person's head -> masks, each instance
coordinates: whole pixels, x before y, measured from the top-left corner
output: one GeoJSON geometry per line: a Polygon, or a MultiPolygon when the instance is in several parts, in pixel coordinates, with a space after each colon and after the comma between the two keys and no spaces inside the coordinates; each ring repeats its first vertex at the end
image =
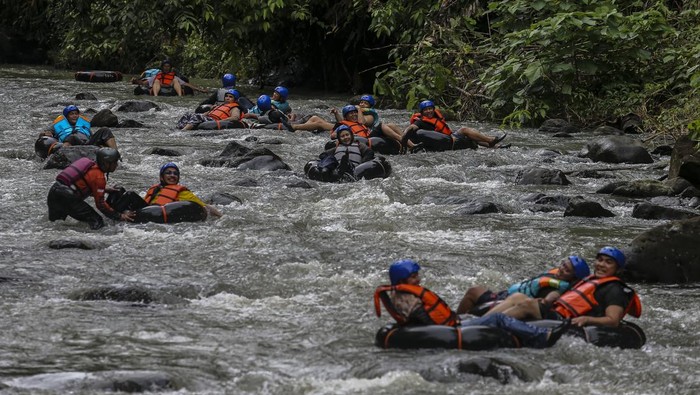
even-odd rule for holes
{"type": "Polygon", "coordinates": [[[278,86],[274,89],[273,96],[273,100],[282,101],[286,101],[288,97],[288,93],[289,93],[287,88],[283,86],[278,86]]]}
{"type": "Polygon", "coordinates": [[[426,116],[431,117],[434,113],[435,109],[435,105],[433,101],[429,100],[425,100],[420,102],[419,107],[419,112],[424,116],[426,116]]]}
{"type": "Polygon", "coordinates": [[[581,257],[574,255],[562,259],[557,276],[560,279],[566,281],[570,281],[584,278],[590,275],[590,270],[588,265],[586,261],[581,257]]]}
{"type": "Polygon", "coordinates": [[[40,158],[44,159],[50,155],[54,151],[61,147],[62,145],[56,138],[49,136],[40,136],[35,143],[35,152],[40,158]]]}
{"type": "Polygon", "coordinates": [[[345,106],[342,109],[342,114],[344,119],[346,120],[357,121],[358,112],[357,108],[353,105],[350,104],[345,106]]]}
{"type": "Polygon", "coordinates": [[[348,145],[351,144],[354,139],[354,136],[349,126],[345,125],[341,125],[335,130],[336,134],[337,141],[344,145],[348,145]]]}
{"type": "Polygon", "coordinates": [[[607,246],[600,249],[596,256],[596,261],[594,265],[594,274],[598,277],[604,277],[614,275],[625,268],[626,260],[624,253],[616,247],[607,246]]]}
{"type": "Polygon", "coordinates": [[[108,173],[115,171],[121,156],[119,152],[116,149],[107,147],[99,148],[96,154],[96,162],[98,166],[103,172],[108,173]]]}
{"type": "Polygon", "coordinates": [[[392,263],[389,269],[389,274],[391,285],[405,284],[418,285],[420,282],[420,277],[419,275],[420,267],[417,262],[411,259],[401,259],[392,263]]]}
{"type": "Polygon", "coordinates": [[[171,70],[172,66],[172,64],[170,60],[168,59],[166,59],[161,62],[161,66],[160,67],[162,71],[168,72],[171,70]]]}
{"type": "Polygon", "coordinates": [[[376,102],[373,96],[368,94],[360,96],[359,106],[365,108],[372,108],[375,106],[376,102]]]}
{"type": "Polygon", "coordinates": [[[229,88],[235,87],[236,81],[236,77],[233,73],[228,73],[223,75],[222,80],[222,87],[225,88],[229,88]]]}
{"type": "Polygon", "coordinates": [[[173,162],[168,162],[161,166],[160,171],[160,178],[161,184],[166,185],[173,185],[178,184],[180,178],[180,174],[178,166],[173,162]]]}
{"type": "Polygon", "coordinates": [[[236,89],[228,89],[224,95],[224,100],[228,102],[235,101],[239,100],[240,94],[236,89]]]}
{"type": "Polygon", "coordinates": [[[259,96],[256,103],[258,108],[261,112],[265,112],[270,110],[271,108],[271,100],[270,96],[264,94],[259,96]]]}
{"type": "Polygon", "coordinates": [[[70,106],[66,106],[63,110],[63,116],[70,122],[68,123],[74,124],[76,123],[80,113],[80,111],[77,106],[73,105],[68,105],[70,106]]]}

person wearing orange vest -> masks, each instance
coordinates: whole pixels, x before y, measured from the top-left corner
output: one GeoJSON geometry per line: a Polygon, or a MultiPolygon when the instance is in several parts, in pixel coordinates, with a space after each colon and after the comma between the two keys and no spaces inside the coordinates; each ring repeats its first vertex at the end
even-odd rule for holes
{"type": "Polygon", "coordinates": [[[595,261],[593,274],[583,279],[562,295],[551,304],[544,304],[523,294],[513,294],[493,309],[487,313],[500,312],[519,319],[548,319],[571,320],[572,324],[580,326],[595,325],[617,327],[626,314],[630,314],[635,317],[641,316],[642,309],[641,302],[636,292],[621,280],[618,276],[624,268],[626,261],[624,253],[615,247],[606,246],[599,250],[595,261]]]}
{"type": "Polygon", "coordinates": [[[544,298],[545,302],[552,302],[568,289],[577,281],[590,275],[590,270],[585,260],[578,256],[572,255],[561,260],[559,266],[530,279],[511,285],[508,289],[498,292],[492,291],[481,285],[470,287],[465,294],[457,310],[458,315],[468,313],[476,306],[488,305],[493,306],[516,292],[522,293],[533,298],[544,298]]]}
{"type": "Polygon", "coordinates": [[[571,323],[565,322],[554,328],[549,329],[536,327],[527,323],[502,314],[497,314],[471,319],[464,321],[436,294],[420,285],[420,265],[412,259],[403,259],[394,262],[389,269],[389,274],[391,285],[382,285],[376,289],[374,297],[375,310],[377,317],[381,315],[380,301],[389,313],[396,321],[399,326],[424,325],[469,326],[481,325],[500,328],[509,332],[521,339],[523,346],[541,348],[552,346],[568,328],[571,323]]]}
{"type": "Polygon", "coordinates": [[[180,171],[178,166],[174,162],[169,162],[160,167],[160,182],[151,186],[144,197],[144,201],[149,205],[162,205],[177,201],[190,201],[198,204],[206,209],[210,215],[217,217],[221,217],[222,213],[216,208],[205,203],[192,192],[184,186],[179,184],[180,176],[180,171]]]}
{"type": "Polygon", "coordinates": [[[447,124],[441,113],[435,106],[434,102],[430,100],[425,100],[419,103],[419,112],[412,115],[410,119],[410,125],[403,131],[402,140],[402,146],[412,148],[416,144],[410,139],[415,138],[416,133],[420,130],[434,131],[448,135],[450,135],[455,139],[469,139],[479,145],[491,148],[495,148],[499,142],[503,140],[507,134],[496,137],[490,137],[483,134],[472,128],[466,127],[460,128],[457,132],[453,132],[447,124]]]}
{"type": "Polygon", "coordinates": [[[237,101],[240,96],[240,93],[235,88],[227,91],[224,97],[224,103],[216,106],[209,111],[204,113],[188,113],[181,117],[177,124],[177,129],[188,130],[194,129],[201,123],[209,121],[217,121],[217,122],[233,120],[237,121],[242,119],[242,112],[237,101]]]}
{"type": "Polygon", "coordinates": [[[153,81],[152,88],[152,96],[158,96],[163,87],[174,89],[178,96],[183,96],[182,87],[176,73],[172,67],[171,61],[166,59],[161,62],[161,71],[157,73],[153,81]]]}
{"type": "Polygon", "coordinates": [[[98,229],[104,226],[104,222],[101,216],[88,204],[84,200],[89,196],[93,196],[96,207],[106,216],[112,219],[122,221],[133,221],[135,213],[131,211],[117,211],[105,201],[105,192],[112,192],[115,188],[108,188],[106,184],[106,174],[116,171],[120,155],[116,149],[105,147],[98,150],[96,154],[96,162],[84,157],[75,161],[60,173],[49,191],[47,199],[49,221],[65,220],[68,215],[80,221],[88,223],[91,229],[98,229]]]}

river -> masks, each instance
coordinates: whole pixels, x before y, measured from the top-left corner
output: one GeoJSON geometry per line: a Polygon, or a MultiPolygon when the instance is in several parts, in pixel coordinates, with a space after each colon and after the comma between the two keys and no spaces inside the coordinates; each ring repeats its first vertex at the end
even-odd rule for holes
{"type": "MultiPolygon", "coordinates": [[[[639,165],[625,170],[601,171],[600,179],[570,175],[571,186],[517,185],[514,180],[521,169],[540,165],[569,172],[614,167],[580,158],[575,154],[593,137],[589,132],[562,139],[529,128],[509,130],[510,149],[426,153],[388,157],[394,171],[390,178],[330,185],[308,181],[312,188],[289,187],[305,179],[302,166],[321,152],[326,136],[265,130],[231,130],[219,136],[200,136],[173,128],[179,116],[195,108],[204,96],[151,98],[162,110],[128,114],[115,110],[123,101],[150,98],[134,97],[128,81],[104,84],[75,82],[70,73],[34,67],[0,65],[0,228],[0,393],[103,393],[68,381],[83,374],[120,371],[165,373],[172,381],[161,393],[340,394],[489,394],[505,392],[527,394],[692,394],[700,392],[699,284],[683,286],[632,284],[641,296],[644,312],[635,322],[646,330],[647,344],[640,350],[600,348],[566,336],[550,349],[504,349],[482,352],[447,350],[381,350],[373,344],[375,332],[390,319],[373,315],[372,295],[375,287],[387,281],[387,267],[395,258],[410,257],[421,262],[423,283],[455,307],[468,287],[482,283],[495,290],[547,269],[563,256],[580,253],[592,264],[596,250],[605,245],[625,246],[638,234],[663,222],[631,218],[634,201],[594,192],[611,181],[661,177],[668,170],[639,165]],[[159,165],[173,159],[181,167],[181,182],[204,199],[215,192],[229,192],[243,201],[219,208],[225,216],[202,223],[165,225],[112,223],[97,232],[74,220],[48,222],[46,194],[58,170],[46,170],[32,151],[36,135],[70,102],[84,109],[112,109],[119,118],[142,121],[148,128],[113,128],[124,161],[109,180],[141,193],[157,181],[159,165]],[[292,171],[262,172],[200,166],[200,159],[218,155],[230,140],[250,146],[268,147],[292,167],[292,171]],[[542,379],[502,384],[497,380],[459,372],[458,363],[476,356],[500,358],[543,370],[542,379]],[[526,198],[537,191],[550,195],[581,196],[597,201],[617,215],[613,218],[563,217],[563,211],[535,211],[526,198]],[[141,287],[157,297],[149,304],[75,299],[74,295],[88,288],[141,287]],[[478,215],[460,214],[460,207],[469,199],[499,204],[501,213],[478,215]],[[92,250],[48,248],[50,240],[82,238],[96,247],[92,250]],[[168,147],[184,153],[173,158],[146,154],[151,147],[168,147]],[[74,101],[79,92],[93,93],[98,101],[74,101]]],[[[299,97],[291,88],[290,101],[297,112],[329,116],[326,105],[342,106],[346,97],[299,97]]],[[[406,127],[409,112],[397,109],[379,111],[385,119],[406,127]]],[[[503,132],[495,125],[469,123],[489,135],[503,132]]],[[[252,88],[240,89],[253,99],[259,92],[252,88]]],[[[669,157],[656,157],[657,163],[667,162],[669,157]]]]}

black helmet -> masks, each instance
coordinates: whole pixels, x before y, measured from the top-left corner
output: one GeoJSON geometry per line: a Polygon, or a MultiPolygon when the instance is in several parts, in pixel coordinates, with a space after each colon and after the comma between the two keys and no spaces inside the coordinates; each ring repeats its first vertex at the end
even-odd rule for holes
{"type": "Polygon", "coordinates": [[[103,147],[98,150],[96,154],[96,161],[98,165],[102,171],[106,171],[108,165],[116,163],[121,157],[120,153],[116,149],[107,147],[103,147]]]}
{"type": "Polygon", "coordinates": [[[62,143],[58,142],[58,140],[53,137],[49,136],[41,136],[36,140],[35,145],[35,153],[43,159],[47,158],[50,154],[62,146],[62,143]]]}

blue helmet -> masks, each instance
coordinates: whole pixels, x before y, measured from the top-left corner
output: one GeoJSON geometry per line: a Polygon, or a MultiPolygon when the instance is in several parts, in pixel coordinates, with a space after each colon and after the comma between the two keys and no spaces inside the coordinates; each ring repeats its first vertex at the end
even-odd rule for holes
{"type": "Polygon", "coordinates": [[[620,269],[624,268],[625,264],[626,264],[626,260],[625,256],[623,252],[617,248],[609,246],[601,248],[597,255],[597,256],[601,255],[605,255],[610,257],[614,259],[620,269]]]}
{"type": "Polygon", "coordinates": [[[233,96],[236,101],[237,100],[240,98],[240,92],[235,89],[230,89],[226,91],[225,95],[228,94],[234,95],[233,96]]]}
{"type": "Polygon", "coordinates": [[[172,64],[170,60],[168,59],[166,59],[161,62],[161,68],[166,64],[168,64],[172,66],[172,64]]]}
{"type": "Polygon", "coordinates": [[[340,135],[340,132],[346,130],[350,132],[352,139],[351,137],[351,141],[354,140],[354,134],[352,133],[352,129],[348,126],[343,124],[334,130],[336,135],[336,139],[340,140],[339,139],[340,135]]]}
{"type": "Polygon", "coordinates": [[[374,107],[376,103],[376,102],[372,95],[363,95],[360,97],[360,101],[366,101],[369,103],[371,107],[374,107]]]}
{"type": "Polygon", "coordinates": [[[343,117],[352,112],[356,112],[358,111],[356,107],[353,105],[350,104],[345,106],[342,109],[342,113],[343,117]]]}
{"type": "Polygon", "coordinates": [[[63,116],[66,117],[69,115],[67,114],[73,111],[77,111],[80,112],[80,111],[77,106],[73,105],[69,105],[63,109],[63,116]]]}
{"type": "Polygon", "coordinates": [[[588,265],[586,261],[581,257],[574,255],[567,257],[572,264],[574,270],[574,274],[577,279],[582,279],[590,275],[590,270],[588,265]]]}
{"type": "Polygon", "coordinates": [[[425,109],[430,107],[435,108],[435,105],[433,101],[429,100],[425,100],[419,103],[419,109],[421,112],[425,109]]]}
{"type": "Polygon", "coordinates": [[[263,94],[262,96],[261,94],[257,100],[257,108],[263,112],[267,111],[271,109],[271,100],[270,96],[263,94]]]}
{"type": "Polygon", "coordinates": [[[282,100],[286,100],[288,96],[288,92],[289,93],[287,88],[283,86],[277,86],[274,90],[274,92],[277,92],[280,96],[282,100]]]}
{"type": "Polygon", "coordinates": [[[225,87],[234,87],[236,82],[236,77],[234,74],[228,73],[223,75],[222,80],[222,86],[225,87]]]}
{"type": "Polygon", "coordinates": [[[167,170],[169,168],[174,168],[178,173],[180,172],[178,166],[173,162],[169,162],[161,166],[160,171],[160,176],[162,177],[166,169],[167,170]]]}
{"type": "Polygon", "coordinates": [[[389,271],[390,280],[392,285],[397,285],[399,282],[408,278],[413,274],[418,272],[420,268],[419,264],[415,261],[411,259],[402,259],[397,261],[396,261],[390,266],[389,271]]]}

